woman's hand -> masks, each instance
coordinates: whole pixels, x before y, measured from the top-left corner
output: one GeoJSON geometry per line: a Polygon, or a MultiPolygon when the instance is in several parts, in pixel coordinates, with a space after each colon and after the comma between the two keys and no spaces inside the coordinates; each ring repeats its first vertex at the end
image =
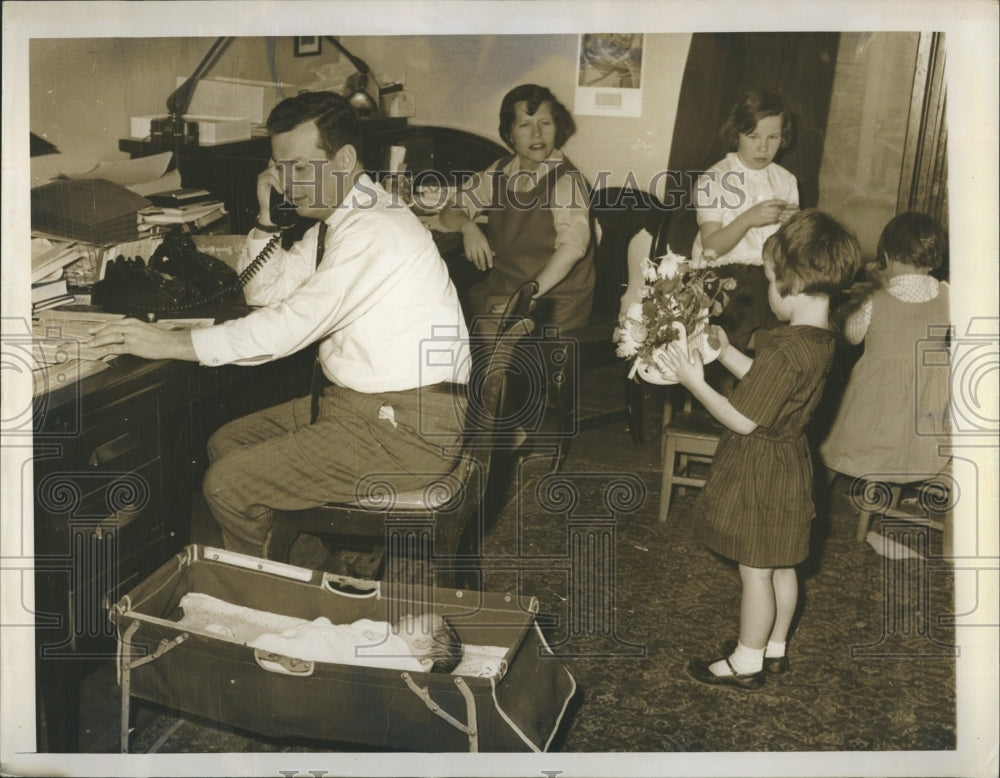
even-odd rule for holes
{"type": "Polygon", "coordinates": [[[91,348],[102,348],[105,355],[131,354],[148,359],[178,359],[192,361],[197,361],[189,330],[171,330],[151,324],[144,323],[134,319],[121,319],[90,329],[91,341],[85,345],[91,348]]]}
{"type": "Polygon", "coordinates": [[[753,206],[743,213],[740,218],[751,227],[761,227],[770,225],[779,222],[781,216],[788,205],[786,201],[775,198],[774,199],[766,200],[753,206]]]}
{"type": "Polygon", "coordinates": [[[480,228],[474,222],[470,221],[464,224],[461,229],[463,237],[463,247],[466,258],[471,262],[481,271],[492,269],[494,262],[494,254],[486,237],[480,228]]]}

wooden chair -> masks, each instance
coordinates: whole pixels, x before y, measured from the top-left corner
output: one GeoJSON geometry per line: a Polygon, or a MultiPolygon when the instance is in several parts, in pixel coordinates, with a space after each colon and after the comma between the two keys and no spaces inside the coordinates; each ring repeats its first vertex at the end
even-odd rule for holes
{"type": "Polygon", "coordinates": [[[723,428],[708,412],[700,408],[693,408],[690,395],[686,393],[682,411],[664,419],[661,441],[662,473],[661,490],[658,517],[661,522],[667,521],[673,487],[677,485],[681,489],[688,486],[703,487],[706,479],[696,475],[692,469],[692,464],[709,465],[714,457],[723,428]]]}
{"type": "MultiPolygon", "coordinates": [[[[464,440],[451,472],[420,489],[398,493],[380,493],[346,504],[330,503],[306,510],[277,512],[264,548],[266,558],[286,562],[291,545],[300,533],[339,537],[348,544],[364,540],[371,546],[382,544],[385,550],[383,562],[400,573],[400,579],[411,575],[429,583],[430,567],[443,573],[444,583],[451,585],[463,564],[460,553],[468,532],[484,526],[482,512],[495,453],[517,443],[518,433],[515,422],[507,417],[507,395],[509,378],[519,370],[523,356],[517,346],[534,328],[530,319],[512,317],[505,332],[496,336],[486,358],[472,360],[472,373],[466,393],[468,402],[464,440]]],[[[474,561],[474,555],[467,554],[464,562],[474,561]]]]}

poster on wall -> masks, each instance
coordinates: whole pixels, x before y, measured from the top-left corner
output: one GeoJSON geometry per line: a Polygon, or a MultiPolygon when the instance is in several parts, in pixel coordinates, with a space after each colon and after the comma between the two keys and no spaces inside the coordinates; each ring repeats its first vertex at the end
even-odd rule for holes
{"type": "Polygon", "coordinates": [[[585,33],[580,36],[574,112],[578,115],[590,115],[620,117],[638,117],[642,115],[643,63],[643,33],[585,33]]]}

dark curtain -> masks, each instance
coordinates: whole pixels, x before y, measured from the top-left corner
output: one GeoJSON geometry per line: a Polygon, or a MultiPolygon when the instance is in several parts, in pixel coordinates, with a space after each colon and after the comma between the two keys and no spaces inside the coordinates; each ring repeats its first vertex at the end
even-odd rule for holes
{"type": "Polygon", "coordinates": [[[698,228],[694,212],[689,206],[694,179],[690,174],[704,170],[723,158],[728,151],[718,134],[734,103],[747,91],[754,88],[767,89],[782,95],[795,117],[797,141],[793,147],[782,152],[776,161],[797,176],[801,207],[814,207],[818,201],[818,180],[840,33],[697,33],[693,35],[682,84],[668,170],[674,171],[675,181],[685,189],[684,208],[673,215],[669,235],[670,246],[677,252],[688,255],[698,228]]]}

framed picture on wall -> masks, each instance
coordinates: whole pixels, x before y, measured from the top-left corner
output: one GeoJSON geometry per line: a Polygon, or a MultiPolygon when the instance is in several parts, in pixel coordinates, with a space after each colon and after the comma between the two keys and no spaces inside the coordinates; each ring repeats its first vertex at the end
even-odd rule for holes
{"type": "Polygon", "coordinates": [[[294,54],[297,57],[314,56],[321,54],[321,36],[298,36],[294,38],[294,54]]]}
{"type": "Polygon", "coordinates": [[[578,55],[574,113],[582,115],[602,115],[620,117],[639,117],[642,111],[643,67],[643,33],[587,33],[580,36],[578,55]]]}

